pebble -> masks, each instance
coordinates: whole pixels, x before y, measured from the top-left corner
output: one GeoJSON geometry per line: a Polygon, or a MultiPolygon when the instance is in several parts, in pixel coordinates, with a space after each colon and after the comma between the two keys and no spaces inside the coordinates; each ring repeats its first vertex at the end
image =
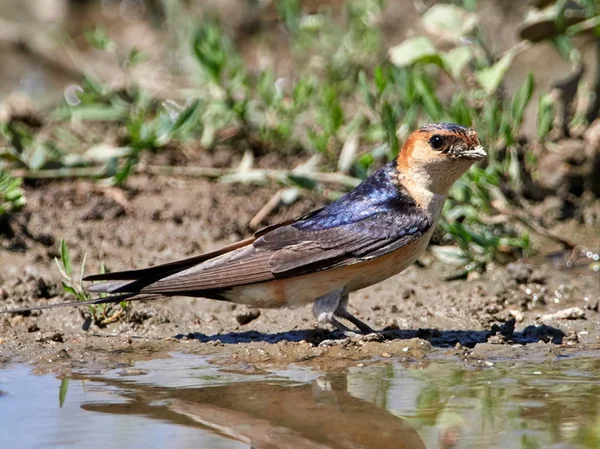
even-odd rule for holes
{"type": "Polygon", "coordinates": [[[558,311],[554,313],[545,314],[540,316],[540,320],[545,321],[559,320],[563,319],[572,320],[581,319],[585,319],[585,311],[578,307],[573,307],[558,311]]]}
{"type": "Polygon", "coordinates": [[[261,313],[260,310],[256,309],[252,309],[242,313],[236,314],[235,318],[237,322],[241,325],[245,325],[253,321],[259,317],[261,313]]]}

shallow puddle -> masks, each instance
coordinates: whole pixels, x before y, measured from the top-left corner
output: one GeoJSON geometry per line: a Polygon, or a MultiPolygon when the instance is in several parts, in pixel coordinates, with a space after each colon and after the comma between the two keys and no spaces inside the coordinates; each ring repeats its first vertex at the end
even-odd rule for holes
{"type": "Polygon", "coordinates": [[[34,375],[26,365],[11,365],[0,370],[0,448],[161,448],[166,447],[231,449],[236,448],[410,448],[524,448],[600,448],[600,359],[567,359],[544,363],[506,361],[475,368],[448,361],[430,361],[405,364],[388,360],[339,369],[323,371],[305,368],[261,370],[252,366],[216,367],[195,356],[172,354],[171,358],[149,361],[99,374],[78,374],[62,379],[49,375],[34,375]]]}

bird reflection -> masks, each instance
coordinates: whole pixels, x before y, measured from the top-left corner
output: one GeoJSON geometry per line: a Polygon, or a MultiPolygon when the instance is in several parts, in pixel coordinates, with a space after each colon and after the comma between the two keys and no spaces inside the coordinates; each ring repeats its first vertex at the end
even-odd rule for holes
{"type": "Polygon", "coordinates": [[[418,433],[404,420],[370,402],[348,393],[348,377],[346,372],[336,372],[319,378],[311,383],[303,384],[272,380],[234,383],[226,385],[200,388],[168,388],[134,383],[121,379],[102,379],[103,383],[123,389],[129,402],[124,404],[103,404],[93,403],[81,405],[84,410],[115,414],[140,415],[181,425],[201,427],[224,437],[248,444],[254,449],[292,448],[297,449],[417,449],[426,448],[418,433]]]}

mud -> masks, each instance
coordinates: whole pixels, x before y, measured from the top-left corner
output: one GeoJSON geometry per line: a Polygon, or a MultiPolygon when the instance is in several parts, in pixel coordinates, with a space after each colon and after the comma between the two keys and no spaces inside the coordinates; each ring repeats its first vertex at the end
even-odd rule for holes
{"type": "MultiPolygon", "coordinates": [[[[502,266],[492,266],[483,274],[452,281],[445,280],[456,272],[456,267],[441,264],[428,253],[402,274],[351,296],[351,311],[383,333],[383,342],[368,338],[345,339],[335,332],[317,328],[309,307],[290,310],[254,310],[231,304],[201,299],[180,298],[135,303],[121,319],[102,328],[92,325],[87,332],[82,327],[88,309],[76,307],[0,317],[0,358],[33,362],[42,370],[58,371],[84,365],[107,368],[141,359],[158,357],[172,351],[213,356],[220,363],[237,362],[282,364],[384,358],[418,360],[427,357],[449,357],[477,365],[498,358],[550,359],[563,355],[600,354],[600,284],[597,255],[590,243],[598,241],[595,228],[575,225],[571,238],[583,245],[572,253],[551,253],[557,247],[550,242],[538,241],[539,257],[502,266]]],[[[0,305],[3,309],[73,300],[62,291],[60,275],[52,259],[58,256],[58,243],[62,238],[68,242],[74,267],[78,267],[87,251],[86,274],[98,271],[102,262],[110,270],[147,266],[218,248],[252,233],[247,224],[276,191],[278,186],[235,185],[140,175],[131,179],[129,190],[122,191],[85,181],[42,182],[26,187],[28,207],[5,223],[0,254],[0,305]]],[[[280,208],[263,220],[265,225],[301,214],[321,204],[319,197],[308,194],[292,206],[280,208]]],[[[273,167],[290,161],[269,162],[273,167]]]]}

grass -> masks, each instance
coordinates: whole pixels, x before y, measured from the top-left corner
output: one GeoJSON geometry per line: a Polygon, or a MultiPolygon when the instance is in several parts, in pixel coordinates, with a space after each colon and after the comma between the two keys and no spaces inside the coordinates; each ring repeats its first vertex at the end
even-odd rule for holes
{"type": "MultiPolygon", "coordinates": [[[[93,176],[125,188],[143,153],[181,147],[196,140],[205,150],[223,144],[243,152],[255,150],[318,155],[318,161],[311,159],[302,170],[275,173],[262,170],[205,170],[194,167],[153,167],[158,172],[206,176],[241,183],[276,181],[285,186],[292,202],[306,189],[324,191],[323,185],[335,184],[333,198],[368,175],[377,167],[397,155],[409,132],[425,122],[444,121],[475,127],[490,155],[485,165],[473,167],[453,188],[445,209],[435,253],[444,260],[464,267],[463,273],[483,269],[491,261],[504,262],[531,252],[530,236],[510,217],[498,221],[499,211],[528,204],[523,194],[524,180],[535,175],[535,159],[521,133],[524,110],[531,100],[536,80],[529,74],[514,95],[508,96],[503,86],[504,77],[515,56],[529,45],[523,41],[503,54],[492,54],[473,13],[477,1],[469,0],[436,4],[422,15],[422,25],[430,34],[411,37],[386,52],[375,19],[384,6],[383,0],[347,0],[342,25],[326,12],[305,15],[298,0],[282,0],[277,3],[280,22],[285,28],[296,67],[293,77],[282,81],[272,69],[250,72],[232,40],[214,17],[207,17],[198,24],[188,17],[177,2],[169,2],[166,11],[170,31],[179,51],[195,63],[182,72],[195,87],[187,92],[185,104],[159,100],[132,82],[113,90],[90,74],[83,77],[81,87],[51,112],[52,133],[40,133],[18,119],[0,125],[7,144],[0,148],[3,166],[31,177],[93,176]],[[431,37],[438,34],[454,44],[444,50],[436,48],[431,37]],[[452,96],[443,98],[438,94],[441,79],[452,84],[452,96]],[[85,134],[75,131],[81,123],[91,128],[85,134]],[[101,132],[94,132],[94,124],[104,124],[101,132]]],[[[580,0],[587,21],[569,27],[564,20],[565,8],[557,10],[555,35],[548,38],[567,59],[578,59],[570,39],[584,30],[600,33],[596,22],[600,14],[597,2],[580,0]]],[[[146,57],[136,49],[119,48],[101,28],[85,33],[91,45],[112,55],[126,73],[146,57]]],[[[546,140],[554,127],[556,106],[548,94],[539,99],[537,134],[539,141],[546,140]]],[[[6,192],[0,187],[0,212],[15,210],[23,201],[16,178],[6,192]]],[[[73,287],[68,277],[65,289],[76,296],[84,294],[73,287]]]]}
{"type": "MultiPolygon", "coordinates": [[[[61,239],[60,248],[60,258],[55,258],[55,262],[62,277],[62,288],[65,293],[72,296],[79,301],[85,301],[91,299],[90,295],[84,289],[82,280],[84,276],[87,257],[87,253],[85,253],[81,264],[80,273],[77,278],[74,274],[69,250],[66,241],[61,239]]],[[[83,326],[84,330],[87,330],[92,322],[99,327],[104,327],[112,323],[117,321],[126,314],[129,309],[129,303],[124,301],[116,305],[108,304],[89,305],[89,315],[86,319],[83,326]]]]}
{"type": "Polygon", "coordinates": [[[0,218],[9,214],[10,213],[20,210],[26,203],[21,187],[22,179],[14,177],[5,172],[0,171],[0,218]]]}

